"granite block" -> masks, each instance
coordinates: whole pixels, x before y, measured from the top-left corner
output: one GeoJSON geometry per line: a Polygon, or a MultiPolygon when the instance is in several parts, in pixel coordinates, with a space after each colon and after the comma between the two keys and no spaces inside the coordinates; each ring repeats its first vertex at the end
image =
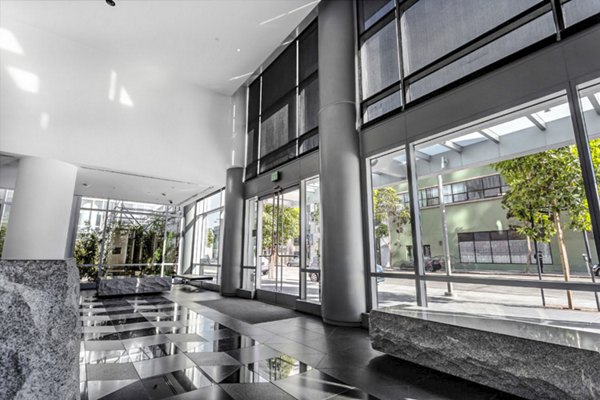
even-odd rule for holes
{"type": "MultiPolygon", "coordinates": [[[[370,334],[373,348],[408,361],[488,386],[529,399],[583,400],[600,398],[600,353],[593,349],[568,346],[534,339],[532,326],[525,329],[517,321],[504,321],[506,331],[514,327],[515,336],[484,329],[476,329],[435,321],[435,315],[403,313],[402,311],[381,309],[370,311],[370,334]],[[527,337],[519,337],[525,331],[527,337]]],[[[540,325],[538,338],[544,336],[548,327],[540,325]]],[[[492,324],[482,318],[482,326],[492,324]]],[[[567,336],[577,334],[565,332],[567,336]]]]}
{"type": "Polygon", "coordinates": [[[98,284],[98,296],[112,296],[136,294],[149,293],[154,293],[171,290],[171,277],[150,276],[146,277],[135,277],[108,279],[102,279],[98,284]]]}
{"type": "Polygon", "coordinates": [[[79,273],[73,260],[0,260],[0,342],[0,399],[79,399],[79,352],[80,348],[79,297],[79,273]]]}

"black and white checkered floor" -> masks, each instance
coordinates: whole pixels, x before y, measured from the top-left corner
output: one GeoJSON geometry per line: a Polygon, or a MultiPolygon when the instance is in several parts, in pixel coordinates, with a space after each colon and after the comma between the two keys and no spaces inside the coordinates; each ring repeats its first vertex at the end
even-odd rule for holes
{"type": "Polygon", "coordinates": [[[93,297],[81,297],[81,319],[83,326],[80,359],[81,399],[263,399],[307,399],[342,398],[375,398],[316,369],[312,366],[211,319],[162,296],[145,296],[102,300],[93,297]]]}
{"type": "Polygon", "coordinates": [[[245,320],[268,321],[249,323],[207,306],[215,300],[223,300],[218,293],[183,286],[176,286],[162,296],[154,295],[106,299],[97,299],[92,292],[81,292],[81,319],[83,328],[80,361],[81,400],[112,399],[224,399],[247,400],[292,399],[317,400],[321,399],[508,400],[517,398],[498,391],[403,361],[372,349],[367,329],[339,327],[324,324],[320,318],[298,313],[292,318],[285,314],[274,318],[246,318],[260,316],[265,304],[238,298],[245,320]]]}

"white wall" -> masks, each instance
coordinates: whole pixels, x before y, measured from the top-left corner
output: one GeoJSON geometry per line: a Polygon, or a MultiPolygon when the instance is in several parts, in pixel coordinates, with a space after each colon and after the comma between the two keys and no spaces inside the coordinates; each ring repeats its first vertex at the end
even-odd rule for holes
{"type": "Polygon", "coordinates": [[[1,26],[12,34],[22,49],[23,55],[0,49],[0,152],[51,158],[82,166],[86,166],[162,178],[220,186],[225,183],[225,170],[231,159],[230,98],[165,75],[162,71],[145,68],[143,58],[136,62],[137,67],[118,63],[118,57],[4,17],[1,26]],[[37,94],[20,89],[9,72],[9,67],[32,73],[40,80],[37,94]],[[121,88],[127,91],[134,106],[123,105],[119,100],[121,88]],[[114,98],[108,99],[111,91],[111,76],[114,76],[114,98]]]}

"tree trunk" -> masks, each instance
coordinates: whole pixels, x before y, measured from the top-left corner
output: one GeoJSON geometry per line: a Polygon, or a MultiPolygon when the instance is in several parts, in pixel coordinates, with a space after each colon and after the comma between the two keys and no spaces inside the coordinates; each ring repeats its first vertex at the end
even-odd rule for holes
{"type": "MultiPolygon", "coordinates": [[[[559,212],[554,213],[555,219],[555,225],[557,229],[557,235],[559,250],[564,277],[567,283],[570,279],[570,267],[566,248],[564,240],[564,235],[563,231],[560,217],[559,212]]],[[[573,309],[572,291],[567,289],[567,294],[568,308],[573,309]]]]}
{"type": "Polygon", "coordinates": [[[527,252],[527,260],[525,270],[526,273],[529,273],[529,268],[531,264],[531,259],[532,251],[531,240],[529,236],[526,236],[527,246],[528,251],[527,252]]]}
{"type": "Polygon", "coordinates": [[[393,258],[392,260],[393,254],[393,244],[392,231],[393,227],[392,224],[393,220],[390,218],[388,218],[388,232],[389,236],[388,245],[388,261],[390,269],[393,268],[393,258]]]}

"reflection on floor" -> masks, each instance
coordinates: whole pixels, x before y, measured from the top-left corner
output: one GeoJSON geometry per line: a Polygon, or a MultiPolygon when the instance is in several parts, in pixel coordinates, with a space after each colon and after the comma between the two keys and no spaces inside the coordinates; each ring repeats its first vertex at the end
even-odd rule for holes
{"type": "Polygon", "coordinates": [[[171,293],[164,296],[153,295],[99,300],[90,293],[81,293],[81,318],[83,326],[80,359],[80,386],[83,400],[110,399],[317,399],[374,399],[379,398],[402,399],[506,399],[510,396],[401,361],[371,349],[367,331],[357,328],[338,328],[325,325],[317,318],[305,316],[257,324],[248,324],[195,302],[220,298],[216,293],[200,291],[187,292],[176,287],[171,293]]]}

